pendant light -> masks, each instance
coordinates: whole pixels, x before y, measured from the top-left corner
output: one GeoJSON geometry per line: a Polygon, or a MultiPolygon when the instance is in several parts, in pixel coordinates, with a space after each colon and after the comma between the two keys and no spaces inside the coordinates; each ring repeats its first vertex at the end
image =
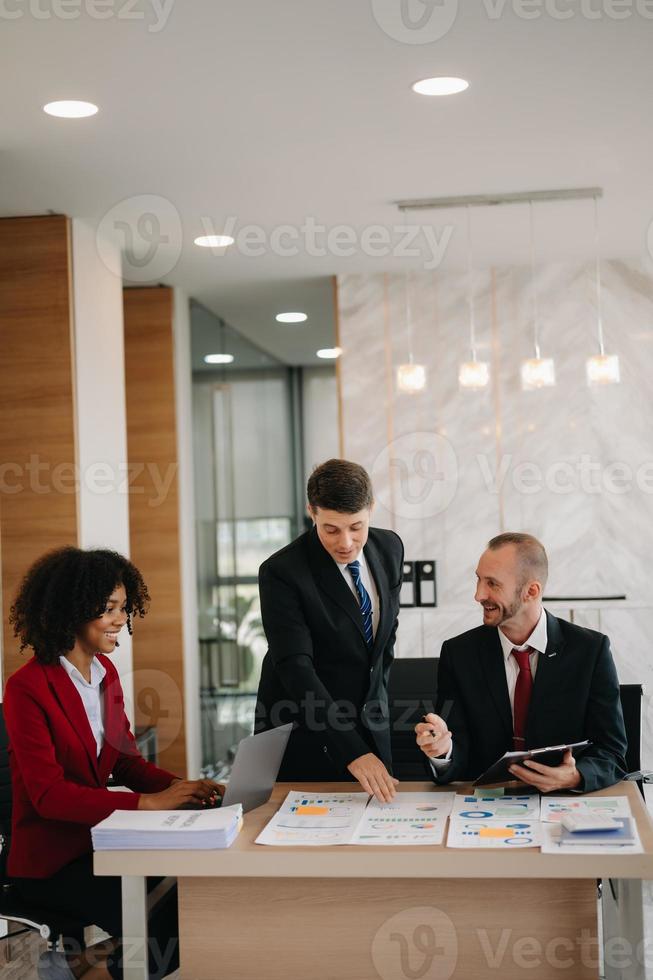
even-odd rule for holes
{"type": "Polygon", "coordinates": [[[620,383],[620,368],[618,355],[607,355],[604,348],[601,277],[598,197],[594,195],[594,215],[596,262],[597,336],[599,349],[599,353],[588,358],[586,362],[586,376],[588,385],[593,386],[620,383]]]}
{"type": "Polygon", "coordinates": [[[471,218],[471,206],[467,204],[467,261],[468,283],[468,297],[470,332],[470,344],[471,360],[460,364],[458,377],[460,387],[468,389],[481,389],[488,386],[490,374],[488,362],[477,360],[475,325],[475,311],[473,281],[472,243],[471,218]]]}
{"type": "Polygon", "coordinates": [[[424,365],[414,362],[413,353],[413,335],[409,285],[409,276],[406,272],[405,282],[406,320],[408,333],[409,355],[409,361],[397,367],[397,385],[398,391],[404,394],[416,394],[424,390],[426,383],[426,369],[424,365]]]}
{"type": "Polygon", "coordinates": [[[523,391],[535,390],[544,387],[550,387],[555,385],[555,365],[552,358],[542,358],[539,341],[539,313],[538,308],[534,258],[535,254],[534,215],[533,200],[529,204],[530,230],[530,253],[533,335],[534,357],[524,360],[521,366],[521,379],[523,391]]]}

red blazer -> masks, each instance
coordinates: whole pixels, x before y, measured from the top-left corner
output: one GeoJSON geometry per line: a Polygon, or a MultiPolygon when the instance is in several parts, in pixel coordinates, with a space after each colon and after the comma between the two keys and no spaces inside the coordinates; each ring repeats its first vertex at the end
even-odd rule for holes
{"type": "Polygon", "coordinates": [[[17,877],[40,878],[49,877],[71,861],[92,850],[90,828],[118,809],[137,810],[141,792],[158,792],[167,788],[175,776],[145,761],[138,751],[124,709],[123,693],[117,671],[110,659],[100,653],[98,658],[107,671],[101,687],[104,700],[104,744],[98,759],[96,743],[81,698],[65,669],[60,665],[43,665],[34,657],[8,679],[4,696],[4,713],[10,744],[9,750],[12,781],[12,835],[7,874],[17,877]],[[135,791],[130,793],[106,789],[111,773],[118,784],[135,791]]]}

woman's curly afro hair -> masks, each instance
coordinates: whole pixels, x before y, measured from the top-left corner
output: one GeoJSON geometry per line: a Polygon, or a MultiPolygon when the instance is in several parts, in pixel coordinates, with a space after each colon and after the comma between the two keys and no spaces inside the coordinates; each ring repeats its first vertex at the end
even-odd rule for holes
{"type": "Polygon", "coordinates": [[[10,622],[13,626],[15,636],[19,638],[21,652],[27,647],[31,647],[38,660],[47,664],[56,663],[61,655],[73,649],[78,632],[86,623],[103,615],[108,598],[118,585],[124,586],[126,593],[127,629],[132,634],[132,615],[145,616],[150,599],[145,583],[138,569],[122,555],[108,550],[83,550],[73,547],[64,547],[47,553],[35,562],[25,575],[10,613],[10,622]]]}

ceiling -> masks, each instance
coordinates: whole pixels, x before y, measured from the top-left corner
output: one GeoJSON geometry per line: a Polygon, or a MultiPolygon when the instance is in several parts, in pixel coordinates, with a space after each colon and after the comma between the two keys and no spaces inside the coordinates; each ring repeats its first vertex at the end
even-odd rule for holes
{"type": "MultiPolygon", "coordinates": [[[[457,211],[422,212],[405,219],[392,204],[395,199],[592,186],[605,189],[601,211],[603,255],[614,257],[644,257],[653,213],[653,128],[650,124],[653,26],[653,4],[640,0],[530,1],[512,0],[405,0],[410,17],[434,13],[423,30],[408,30],[399,19],[401,0],[276,0],[138,0],[103,0],[10,0],[1,13],[0,215],[62,212],[98,225],[101,234],[148,236],[147,215],[154,214],[167,244],[131,279],[175,284],[276,358],[291,364],[316,363],[315,349],[334,344],[333,275],[430,269],[459,267],[466,261],[464,215],[457,211]],[[459,75],[471,81],[469,91],[450,98],[421,98],[410,91],[412,81],[431,75],[459,75]],[[97,116],[68,122],[42,113],[42,104],[60,98],[85,98],[101,106],[97,116]],[[195,247],[192,239],[208,232],[235,234],[237,244],[218,254],[195,247]],[[310,317],[305,325],[279,325],[274,318],[280,310],[303,310],[310,317]],[[386,227],[387,242],[361,245],[377,224],[386,227]],[[407,223],[415,226],[412,256],[401,255],[407,223]]],[[[536,260],[590,258],[593,249],[592,202],[536,206],[536,260]]],[[[528,261],[528,208],[512,206],[474,212],[474,260],[478,266],[528,261]]]]}

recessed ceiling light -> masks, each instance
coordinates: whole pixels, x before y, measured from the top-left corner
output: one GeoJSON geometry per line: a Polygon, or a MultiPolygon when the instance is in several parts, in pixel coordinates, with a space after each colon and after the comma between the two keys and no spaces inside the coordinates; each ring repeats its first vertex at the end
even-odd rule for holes
{"type": "Polygon", "coordinates": [[[223,354],[210,354],[205,356],[204,359],[205,363],[210,364],[231,364],[234,360],[234,355],[230,354],[223,354]]]}
{"type": "Polygon", "coordinates": [[[98,112],[98,106],[92,103],[84,101],[66,100],[51,102],[43,106],[43,111],[50,115],[65,118],[81,118],[91,116],[98,112]]]}
{"type": "Polygon", "coordinates": [[[233,237],[226,235],[207,235],[198,237],[193,241],[197,246],[209,248],[217,248],[226,247],[233,244],[235,240],[233,237]]]}
{"type": "Polygon", "coordinates": [[[442,96],[456,94],[465,91],[469,86],[469,82],[461,78],[451,77],[434,77],[420,80],[413,84],[412,88],[416,93],[429,96],[442,96]]]}
{"type": "Polygon", "coordinates": [[[284,312],[276,315],[276,321],[283,323],[299,323],[307,321],[307,314],[300,312],[284,312]]]}
{"type": "Polygon", "coordinates": [[[322,359],[337,359],[342,353],[342,349],[338,347],[333,348],[327,348],[321,349],[316,352],[317,356],[322,359]]]}

